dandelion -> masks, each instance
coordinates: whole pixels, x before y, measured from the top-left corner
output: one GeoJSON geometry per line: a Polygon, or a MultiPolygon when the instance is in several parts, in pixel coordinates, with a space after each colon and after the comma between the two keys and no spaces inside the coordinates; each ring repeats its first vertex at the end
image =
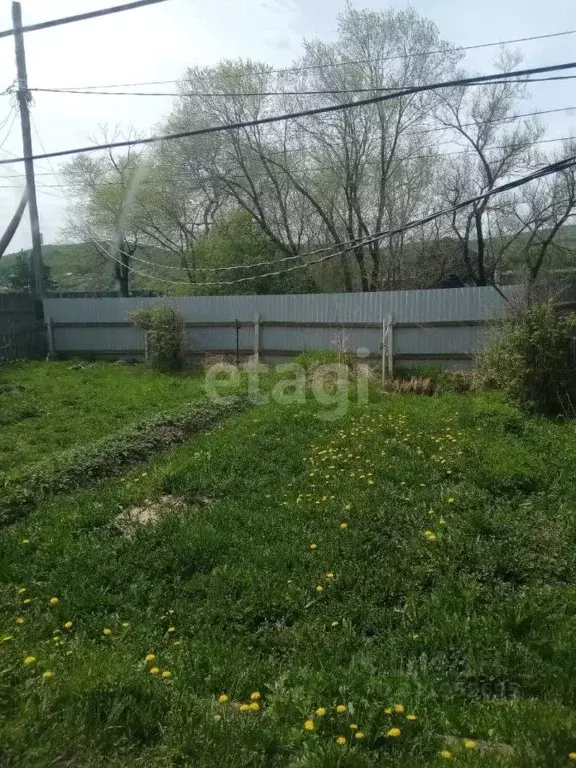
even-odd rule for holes
{"type": "Polygon", "coordinates": [[[336,712],[341,714],[346,712],[347,710],[346,706],[342,704],[337,706],[336,707],[336,712]]]}
{"type": "Polygon", "coordinates": [[[451,504],[455,502],[455,499],[451,497],[447,499],[447,503],[451,504]]]}
{"type": "Polygon", "coordinates": [[[60,599],[57,597],[53,597],[49,599],[49,604],[53,606],[57,605],[60,603],[60,599]]]}
{"type": "Polygon", "coordinates": [[[153,653],[148,653],[145,657],[145,661],[148,662],[153,662],[156,658],[155,654],[153,653]]]}
{"type": "Polygon", "coordinates": [[[45,679],[49,679],[49,678],[53,677],[53,673],[51,670],[47,670],[42,673],[42,677],[45,679]]]}
{"type": "Polygon", "coordinates": [[[324,587],[321,585],[317,585],[316,588],[316,592],[318,593],[322,593],[324,591],[324,587]]]}
{"type": "Polygon", "coordinates": [[[223,704],[225,704],[229,702],[229,696],[223,693],[218,696],[218,703],[223,704]]]}
{"type": "Polygon", "coordinates": [[[26,587],[22,587],[17,590],[17,594],[24,594],[27,590],[27,588],[26,587]]]}
{"type": "Polygon", "coordinates": [[[176,630],[177,629],[173,626],[170,626],[167,631],[169,633],[174,633],[176,630]]]}
{"type": "Polygon", "coordinates": [[[29,666],[35,663],[36,662],[36,658],[34,656],[28,655],[30,656],[26,656],[24,660],[24,664],[29,666]]]}
{"type": "Polygon", "coordinates": [[[28,539],[23,539],[22,542],[22,544],[29,544],[30,542],[30,540],[28,539]]]}
{"type": "Polygon", "coordinates": [[[128,622],[124,622],[121,624],[122,628],[126,629],[130,627],[130,624],[128,622]]]}
{"type": "Polygon", "coordinates": [[[32,599],[31,598],[27,598],[23,600],[23,604],[26,605],[30,604],[32,601],[32,599]]]}
{"type": "Polygon", "coordinates": [[[153,675],[156,675],[160,673],[160,669],[156,666],[154,666],[150,668],[149,673],[153,675]]]}
{"type": "Polygon", "coordinates": [[[318,549],[317,544],[313,543],[312,542],[309,546],[309,549],[313,551],[317,550],[318,549]]]}
{"type": "Polygon", "coordinates": [[[346,739],[344,736],[338,736],[336,739],[336,743],[340,745],[345,745],[347,740],[346,739]]]}
{"type": "Polygon", "coordinates": [[[24,618],[19,616],[19,617],[16,618],[16,623],[21,625],[22,624],[26,621],[25,620],[24,618]]]}
{"type": "Polygon", "coordinates": [[[389,708],[385,708],[384,712],[389,715],[392,714],[392,708],[388,707],[389,708]]]}
{"type": "Polygon", "coordinates": [[[306,720],[304,724],[304,729],[311,732],[315,731],[315,725],[313,721],[311,720],[306,720]]]}
{"type": "Polygon", "coordinates": [[[448,750],[444,749],[439,752],[439,756],[443,758],[443,759],[450,760],[452,759],[452,753],[448,750]]]}
{"type": "Polygon", "coordinates": [[[251,711],[259,711],[260,709],[260,703],[257,701],[252,701],[249,707],[251,711]]]}
{"type": "Polygon", "coordinates": [[[350,504],[346,504],[344,508],[346,511],[350,511],[352,507],[352,505],[350,504]]]}
{"type": "Polygon", "coordinates": [[[351,730],[358,730],[358,725],[354,723],[353,723],[349,726],[351,730]]]}
{"type": "Polygon", "coordinates": [[[110,628],[106,627],[103,630],[103,634],[106,636],[108,636],[112,635],[112,631],[110,628]]]}
{"type": "Polygon", "coordinates": [[[248,704],[241,704],[239,707],[239,711],[242,712],[248,712],[250,708],[248,704]]]}
{"type": "Polygon", "coordinates": [[[364,739],[365,737],[365,733],[359,730],[355,732],[354,737],[355,739],[360,740],[364,739]]]}
{"type": "Polygon", "coordinates": [[[331,622],[331,627],[336,627],[340,624],[338,623],[340,622],[336,621],[336,620],[331,622]]]}
{"type": "Polygon", "coordinates": [[[316,709],[316,715],[320,717],[326,715],[326,708],[322,707],[320,707],[316,709]]]}
{"type": "Polygon", "coordinates": [[[330,580],[334,579],[334,573],[330,572],[329,572],[327,573],[326,574],[326,578],[330,580]]]}
{"type": "Polygon", "coordinates": [[[417,718],[418,717],[414,714],[408,714],[406,718],[409,721],[415,721],[417,718]]]}
{"type": "Polygon", "coordinates": [[[395,704],[394,707],[394,711],[398,713],[403,713],[405,710],[405,708],[403,704],[395,704]]]}
{"type": "Polygon", "coordinates": [[[387,736],[391,738],[396,738],[400,736],[401,735],[401,731],[398,727],[394,727],[390,729],[389,729],[387,733],[387,736]]]}
{"type": "Polygon", "coordinates": [[[348,528],[348,523],[344,522],[341,522],[340,525],[340,529],[345,530],[348,528]]]}
{"type": "Polygon", "coordinates": [[[471,750],[476,748],[477,744],[475,740],[469,739],[465,739],[463,743],[464,743],[464,747],[471,750]]]}
{"type": "Polygon", "coordinates": [[[69,620],[70,621],[65,622],[65,624],[63,625],[65,629],[71,629],[73,625],[73,622],[69,620]]]}
{"type": "Polygon", "coordinates": [[[257,701],[261,699],[261,695],[260,692],[256,691],[252,693],[251,692],[250,699],[253,701],[257,701]]]}
{"type": "Polygon", "coordinates": [[[568,754],[568,758],[571,760],[576,761],[576,752],[572,752],[568,754]]]}
{"type": "Polygon", "coordinates": [[[172,677],[172,673],[170,670],[166,670],[161,673],[161,677],[165,679],[168,679],[172,677]]]}

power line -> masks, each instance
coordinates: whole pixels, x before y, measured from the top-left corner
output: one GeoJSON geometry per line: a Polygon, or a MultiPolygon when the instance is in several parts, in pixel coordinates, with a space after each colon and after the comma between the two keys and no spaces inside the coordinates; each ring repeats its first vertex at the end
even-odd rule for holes
{"type": "MultiPolygon", "coordinates": [[[[158,280],[162,282],[181,285],[207,285],[211,286],[230,285],[257,280],[266,277],[280,276],[298,269],[308,268],[314,265],[345,254],[358,248],[367,246],[386,237],[402,233],[423,225],[445,215],[449,214],[493,196],[521,186],[539,178],[566,170],[576,166],[576,154],[542,168],[529,175],[497,187],[487,192],[459,203],[447,209],[442,210],[394,229],[386,230],[356,241],[351,245],[335,253],[324,255],[320,259],[286,268],[278,271],[257,275],[253,275],[229,281],[206,281],[191,283],[187,281],[176,281],[150,275],[128,267],[130,271],[152,280],[158,280]]],[[[102,248],[106,255],[118,263],[124,264],[102,248]]],[[[310,254],[303,254],[297,258],[304,258],[310,254]]]]}
{"type": "MultiPolygon", "coordinates": [[[[567,106],[569,107],[558,108],[547,110],[540,110],[529,112],[489,121],[485,121],[485,124],[494,124],[510,122],[522,118],[576,110],[576,106],[567,106]]],[[[413,136],[436,132],[445,131],[447,130],[446,126],[439,126],[406,133],[405,136],[413,136]]],[[[61,175],[57,172],[51,171],[36,173],[36,176],[56,176],[61,175]]],[[[286,148],[283,153],[303,152],[301,148],[286,148]]],[[[544,143],[570,139],[574,137],[565,137],[558,139],[552,139],[534,143],[544,143]]],[[[4,179],[13,178],[22,178],[21,174],[4,175],[4,179]]],[[[469,123],[462,123],[462,127],[471,127],[478,124],[474,122],[469,123]]],[[[454,140],[449,140],[438,144],[452,144],[454,140]]],[[[9,152],[5,148],[3,151],[15,157],[18,157],[13,153],[9,152]]],[[[162,165],[156,166],[169,168],[173,166],[162,165]]],[[[210,180],[207,176],[205,180],[210,180]]],[[[244,178],[239,176],[238,178],[244,178]]]]}
{"type": "MultiPolygon", "coordinates": [[[[414,56],[425,57],[446,53],[465,51],[540,40],[572,35],[576,33],[576,29],[559,32],[502,41],[498,41],[467,46],[448,47],[432,51],[420,52],[415,52],[388,57],[350,61],[335,62],[323,64],[289,68],[267,70],[269,74],[278,73],[306,71],[312,69],[317,69],[353,65],[363,63],[373,63],[410,58],[414,56]]],[[[70,90],[83,90],[117,88],[178,84],[182,80],[163,80],[155,81],[75,87],[70,90]]],[[[238,75],[224,75],[228,77],[238,77],[243,75],[239,73],[238,75]]]]}
{"type": "MultiPolygon", "coordinates": [[[[426,159],[436,157],[445,157],[457,155],[464,155],[477,156],[476,150],[458,150],[449,152],[431,153],[424,155],[413,155],[397,158],[397,161],[402,162],[409,160],[426,159]]],[[[313,165],[305,169],[291,169],[275,168],[274,173],[286,174],[293,171],[300,173],[307,171],[338,170],[336,166],[313,165]]],[[[85,187],[81,182],[70,181],[57,184],[38,184],[38,189],[67,189],[71,187],[85,187]]],[[[221,175],[201,177],[200,181],[220,181],[224,179],[246,179],[248,174],[229,174],[222,171],[221,175]]],[[[528,142],[523,146],[527,147],[564,141],[576,140],[576,136],[566,136],[557,138],[528,142]]],[[[126,186],[123,181],[110,181],[94,182],[90,187],[126,186]]],[[[503,146],[495,146],[484,149],[488,152],[492,152],[507,148],[503,146]]],[[[143,178],[138,185],[155,184],[155,180],[150,180],[143,178]]],[[[16,184],[12,185],[0,185],[0,188],[9,188],[19,189],[22,185],[16,184]]],[[[367,160],[363,165],[380,165],[380,161],[375,160],[371,161],[367,160]]],[[[49,173],[35,175],[60,175],[54,170],[49,173]]],[[[17,174],[12,176],[5,176],[4,179],[13,178],[23,178],[17,174]]],[[[261,174],[250,174],[251,177],[265,176],[265,172],[261,174]]],[[[171,169],[175,166],[161,166],[157,167],[171,169]]],[[[445,142],[439,144],[452,144],[452,140],[445,142]]],[[[170,179],[171,182],[177,179],[170,179]]]]}
{"type": "MultiPolygon", "coordinates": [[[[181,139],[250,127],[315,115],[375,104],[413,94],[445,88],[466,86],[487,81],[500,82],[514,76],[522,76],[576,68],[576,61],[563,64],[495,74],[460,79],[413,87],[396,92],[355,101],[342,103],[248,121],[210,127],[161,136],[156,136],[144,139],[137,139],[58,151],[41,155],[35,155],[31,158],[22,157],[10,162],[23,162],[28,159],[39,160],[90,152],[105,149],[112,149],[149,144],[169,140],[181,139]]],[[[0,159],[0,165],[9,162],[0,159]]]]}
{"type": "MultiPolygon", "coordinates": [[[[23,33],[40,30],[62,25],[74,22],[86,20],[116,13],[135,9],[146,6],[165,2],[165,0],[136,0],[133,2],[122,5],[57,19],[25,26],[21,27],[23,33]]],[[[15,34],[14,29],[0,31],[0,38],[11,36],[15,34]]]]}
{"type": "MultiPolygon", "coordinates": [[[[353,93],[396,92],[399,87],[377,87],[368,88],[349,88],[329,90],[294,91],[233,92],[204,92],[200,91],[188,92],[148,92],[93,90],[50,88],[28,88],[30,92],[45,93],[79,95],[155,97],[223,97],[227,98],[240,97],[261,97],[327,95],[339,95],[353,93]]],[[[576,74],[567,76],[556,76],[541,78],[510,80],[505,82],[526,84],[538,82],[544,82],[576,79],[576,74]]],[[[472,84],[482,86],[491,84],[491,82],[472,84]]]]}

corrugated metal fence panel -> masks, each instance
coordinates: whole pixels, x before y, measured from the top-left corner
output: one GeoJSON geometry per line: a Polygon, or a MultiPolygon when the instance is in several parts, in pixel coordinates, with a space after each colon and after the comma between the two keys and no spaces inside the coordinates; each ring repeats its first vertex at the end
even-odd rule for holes
{"type": "Polygon", "coordinates": [[[410,291],[328,294],[299,294],[260,296],[234,296],[171,298],[119,298],[45,299],[45,312],[56,322],[125,322],[132,311],[153,304],[170,304],[176,307],[187,321],[205,322],[212,321],[253,321],[256,312],[265,320],[338,323],[345,322],[378,322],[392,313],[396,322],[418,322],[479,320],[490,318],[503,309],[505,302],[495,289],[488,287],[463,288],[410,291]]]}
{"type": "Polygon", "coordinates": [[[500,315],[507,303],[495,289],[487,287],[367,293],[169,298],[111,298],[47,299],[44,303],[45,313],[54,323],[55,349],[62,352],[125,354],[139,354],[143,348],[143,334],[129,325],[130,313],[139,308],[156,304],[170,304],[176,307],[187,323],[205,323],[205,326],[186,327],[187,348],[194,351],[235,353],[236,347],[235,319],[240,320],[239,345],[241,351],[252,351],[254,342],[253,323],[257,312],[262,320],[260,347],[264,355],[268,352],[284,354],[322,348],[356,350],[366,348],[373,355],[379,354],[382,335],[380,323],[391,315],[395,323],[394,346],[396,354],[408,357],[453,355],[462,359],[475,353],[485,340],[487,331],[481,324],[500,315]],[[342,327],[343,323],[377,323],[376,328],[342,327]],[[282,322],[300,324],[282,326],[282,322]],[[406,322],[414,327],[402,327],[406,322]],[[320,327],[305,324],[325,324],[320,327]]]}
{"type": "Polygon", "coordinates": [[[0,359],[8,360],[20,358],[40,358],[46,355],[46,334],[43,322],[37,322],[34,300],[26,294],[0,294],[0,359]]]}

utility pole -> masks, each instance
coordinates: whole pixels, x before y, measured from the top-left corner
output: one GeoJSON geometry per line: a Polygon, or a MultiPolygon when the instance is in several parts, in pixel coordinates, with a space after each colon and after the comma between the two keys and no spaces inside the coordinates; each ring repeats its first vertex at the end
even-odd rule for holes
{"type": "Polygon", "coordinates": [[[13,1],[12,11],[18,83],[17,93],[20,109],[23,149],[24,156],[26,157],[25,166],[27,197],[29,208],[32,242],[31,261],[32,293],[35,299],[42,299],[44,295],[44,273],[42,259],[42,240],[40,230],[34,173],[33,152],[29,108],[30,93],[28,87],[24,40],[24,35],[22,29],[22,16],[20,2],[13,1]]]}

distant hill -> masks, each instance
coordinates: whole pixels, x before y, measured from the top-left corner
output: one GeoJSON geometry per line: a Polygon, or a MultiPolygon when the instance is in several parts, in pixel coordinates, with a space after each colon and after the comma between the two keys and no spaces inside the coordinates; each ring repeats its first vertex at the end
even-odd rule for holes
{"type": "MultiPolygon", "coordinates": [[[[86,291],[112,291],[118,289],[113,271],[114,263],[102,255],[93,244],[79,244],[59,244],[43,246],[44,262],[50,269],[59,291],[81,292],[86,291]]],[[[182,272],[176,269],[170,269],[170,266],[179,266],[178,260],[173,254],[149,247],[144,251],[136,253],[138,257],[160,265],[159,267],[134,261],[133,268],[139,272],[154,274],[160,277],[175,280],[185,279],[182,272]]],[[[151,279],[133,273],[133,286],[135,290],[152,290],[163,293],[170,284],[158,279],[151,279]]],[[[6,286],[17,255],[13,253],[0,258],[0,287],[6,286]]],[[[29,251],[24,251],[25,255],[29,255],[29,251]]]]}

